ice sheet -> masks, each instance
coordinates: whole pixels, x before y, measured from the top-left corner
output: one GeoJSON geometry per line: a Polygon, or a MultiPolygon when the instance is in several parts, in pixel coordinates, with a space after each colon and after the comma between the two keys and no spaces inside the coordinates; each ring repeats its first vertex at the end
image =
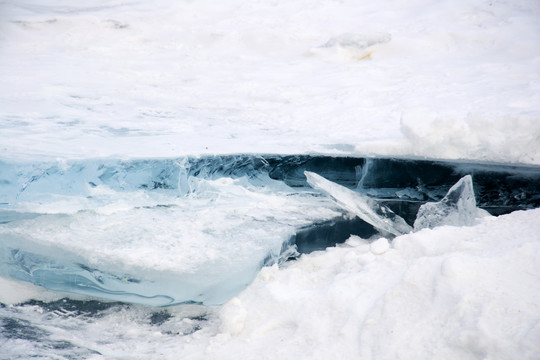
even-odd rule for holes
{"type": "Polygon", "coordinates": [[[289,256],[288,249],[296,229],[341,215],[341,211],[328,200],[302,191],[295,190],[278,181],[270,179],[267,173],[253,171],[253,164],[265,164],[262,160],[242,162],[244,157],[228,159],[227,163],[214,158],[214,168],[203,162],[190,164],[184,161],[86,162],[29,165],[21,164],[1,164],[7,184],[1,188],[5,202],[0,227],[0,273],[53,289],[117,300],[163,306],[186,302],[221,304],[247,286],[262,266],[278,262],[289,256]]]}

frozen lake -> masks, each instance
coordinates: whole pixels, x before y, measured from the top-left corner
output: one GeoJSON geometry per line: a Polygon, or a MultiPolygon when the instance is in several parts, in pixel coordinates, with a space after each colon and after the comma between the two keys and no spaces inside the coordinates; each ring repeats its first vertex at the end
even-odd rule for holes
{"type": "Polygon", "coordinates": [[[285,359],[506,358],[537,359],[540,355],[539,197],[540,141],[540,4],[536,1],[478,1],[386,0],[382,2],[334,1],[136,1],[100,0],[87,4],[57,0],[0,1],[0,358],[101,359],[199,359],[276,358],[285,359]]]}

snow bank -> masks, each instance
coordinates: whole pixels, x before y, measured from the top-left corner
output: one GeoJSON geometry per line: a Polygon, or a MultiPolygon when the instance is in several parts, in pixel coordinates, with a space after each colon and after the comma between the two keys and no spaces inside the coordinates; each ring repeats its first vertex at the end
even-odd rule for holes
{"type": "Polygon", "coordinates": [[[418,359],[537,358],[540,352],[537,340],[540,336],[540,275],[536,262],[540,254],[540,209],[483,219],[482,224],[472,227],[442,227],[397,237],[388,250],[378,241],[370,245],[362,239],[351,237],[344,246],[308,255],[284,268],[265,268],[252,286],[221,309],[222,332],[213,339],[207,352],[209,358],[232,359],[241,351],[248,357],[257,354],[257,358],[364,359],[418,359]]]}

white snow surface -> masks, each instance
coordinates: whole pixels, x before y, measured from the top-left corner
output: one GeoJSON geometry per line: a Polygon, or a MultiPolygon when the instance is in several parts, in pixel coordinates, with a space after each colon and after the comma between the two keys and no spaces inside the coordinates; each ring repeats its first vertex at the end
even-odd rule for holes
{"type": "Polygon", "coordinates": [[[540,164],[540,3],[535,0],[502,1],[392,0],[373,2],[317,0],[269,1],[141,1],[97,0],[90,3],[55,0],[9,0],[0,2],[0,158],[9,159],[115,157],[127,158],[172,157],[188,154],[255,153],[322,153],[367,156],[390,156],[540,164]]]}
{"type": "MultiPolygon", "coordinates": [[[[82,348],[95,349],[102,354],[87,357],[94,359],[179,359],[238,359],[239,354],[246,359],[535,359],[540,356],[540,274],[537,267],[540,256],[540,208],[497,217],[483,218],[479,224],[471,227],[442,226],[396,237],[391,244],[384,237],[370,243],[353,235],[344,245],[307,255],[282,267],[275,266],[264,268],[250,287],[223,306],[206,312],[208,320],[200,330],[190,334],[179,336],[194,321],[182,314],[201,312],[196,308],[177,307],[168,309],[175,317],[159,329],[144,322],[149,309],[134,307],[91,319],[67,318],[50,313],[39,314],[33,306],[19,310],[17,316],[47,328],[53,339],[61,339],[82,348]]],[[[33,354],[26,343],[10,342],[4,343],[4,354],[33,354]]],[[[32,285],[25,285],[18,300],[28,293],[35,297],[37,291],[32,285]]],[[[5,301],[6,286],[16,286],[5,281],[0,283],[0,300],[5,301]]],[[[44,293],[45,298],[50,300],[50,293],[44,293]]]]}
{"type": "Polygon", "coordinates": [[[265,268],[251,287],[224,306],[221,312],[221,332],[211,344],[209,355],[229,359],[246,347],[255,353],[267,353],[268,347],[274,350],[267,358],[299,359],[512,359],[535,359],[540,355],[540,273],[537,266],[540,253],[540,209],[486,219],[475,227],[441,227],[433,230],[427,229],[395,238],[390,249],[385,238],[369,244],[360,238],[351,237],[344,246],[305,256],[287,268],[265,268]]]}

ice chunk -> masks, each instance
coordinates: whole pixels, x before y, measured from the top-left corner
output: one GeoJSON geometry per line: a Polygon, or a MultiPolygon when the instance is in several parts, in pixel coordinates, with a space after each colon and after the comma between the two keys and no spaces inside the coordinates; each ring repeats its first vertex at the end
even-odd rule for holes
{"type": "Polygon", "coordinates": [[[118,200],[91,210],[81,210],[74,213],[18,215],[11,215],[14,211],[0,213],[5,220],[0,219],[0,274],[36,284],[50,289],[94,296],[114,300],[161,306],[190,302],[219,305],[233,297],[250,283],[262,266],[276,263],[288,258],[289,242],[296,229],[338,215],[336,211],[328,210],[329,201],[323,202],[314,197],[302,196],[290,192],[281,194],[274,188],[251,189],[242,182],[226,178],[219,180],[201,180],[200,188],[206,191],[196,196],[169,198],[169,203],[153,205],[163,194],[156,198],[150,193],[129,192],[125,194],[113,193],[109,196],[118,200]],[[147,196],[146,204],[137,197],[147,196]],[[129,195],[133,200],[126,200],[129,195]]]}
{"type": "Polygon", "coordinates": [[[365,191],[395,199],[398,189],[415,189],[419,182],[442,197],[451,185],[447,182],[450,174],[475,171],[475,184],[485,206],[492,201],[521,201],[534,206],[540,185],[538,169],[484,166],[480,169],[462,165],[383,159],[336,158],[325,156],[279,156],[230,155],[180,158],[127,160],[101,159],[30,163],[0,161],[0,275],[9,276],[53,289],[91,295],[114,300],[156,305],[170,305],[185,302],[201,302],[205,304],[222,304],[246,287],[262,267],[288,259],[293,242],[300,251],[311,251],[321,244],[325,248],[352,233],[373,235],[374,230],[397,235],[411,230],[405,222],[375,200],[333,183],[338,182],[351,188],[361,179],[365,191]],[[324,174],[325,179],[313,174],[307,176],[311,182],[332,195],[337,201],[308,192],[304,169],[324,174]],[[340,218],[343,207],[359,217],[356,221],[340,218]],[[327,224],[332,224],[332,232],[322,231],[327,224]],[[343,219],[345,226],[337,226],[336,220],[343,219]],[[317,236],[304,235],[317,230],[317,236]]]}
{"type": "Polygon", "coordinates": [[[309,184],[314,188],[323,191],[332,197],[340,207],[356,215],[382,232],[398,236],[409,232],[413,229],[406,223],[404,219],[397,215],[387,207],[379,202],[364,195],[332,182],[312,172],[306,171],[304,173],[309,184]]]}
{"type": "Polygon", "coordinates": [[[292,238],[298,229],[336,217],[341,213],[328,199],[304,194],[271,178],[262,170],[266,164],[256,158],[230,157],[205,159],[201,161],[145,160],[124,162],[92,160],[57,165],[51,164],[6,164],[4,173],[0,166],[0,204],[0,275],[34,283],[49,289],[156,306],[165,306],[189,302],[217,305],[224,303],[246,287],[263,266],[283,261],[290,256],[292,238]]]}
{"type": "Polygon", "coordinates": [[[414,225],[414,230],[417,231],[426,228],[432,228],[443,225],[466,226],[473,225],[479,217],[489,215],[486,211],[476,207],[476,202],[474,194],[472,179],[471,175],[467,175],[462,178],[453,186],[450,189],[446,195],[441,201],[428,203],[421,206],[418,212],[414,225]]]}

